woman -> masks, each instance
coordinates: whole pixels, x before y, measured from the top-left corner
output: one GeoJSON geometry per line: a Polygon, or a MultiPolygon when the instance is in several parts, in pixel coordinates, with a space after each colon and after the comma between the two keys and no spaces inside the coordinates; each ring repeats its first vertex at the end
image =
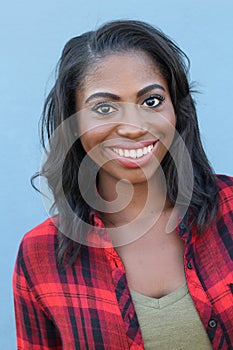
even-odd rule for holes
{"type": "Polygon", "coordinates": [[[25,235],[20,246],[14,273],[14,290],[18,349],[233,349],[233,244],[233,179],[226,176],[216,176],[211,169],[201,144],[195,108],[187,77],[186,56],[173,42],[160,31],[143,22],[133,21],[115,21],[104,25],[97,30],[72,39],[66,44],[60,60],[57,79],[45,103],[43,118],[42,135],[45,147],[46,132],[49,140],[49,149],[46,160],[39,175],[45,177],[52,192],[57,213],[25,235]]]}

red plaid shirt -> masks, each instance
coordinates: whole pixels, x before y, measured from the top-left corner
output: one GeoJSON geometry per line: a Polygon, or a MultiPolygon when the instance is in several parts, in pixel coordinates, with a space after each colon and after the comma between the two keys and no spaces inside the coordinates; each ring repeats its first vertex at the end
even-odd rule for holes
{"type": "MultiPolygon", "coordinates": [[[[70,350],[75,349],[103,349],[130,350],[144,349],[142,336],[128,287],[123,264],[113,247],[99,248],[83,246],[75,264],[65,269],[57,267],[55,251],[57,247],[57,231],[52,220],[49,219],[25,235],[20,246],[14,272],[13,282],[15,306],[18,349],[31,349],[35,350],[58,349],[70,350]]],[[[219,209],[221,214],[218,219],[201,237],[192,232],[181,222],[176,231],[185,242],[184,263],[188,287],[194,303],[214,349],[233,349],[233,179],[225,176],[218,176],[218,180],[220,191],[219,209]]],[[[97,227],[103,223],[96,216],[95,220],[97,227]]]]}

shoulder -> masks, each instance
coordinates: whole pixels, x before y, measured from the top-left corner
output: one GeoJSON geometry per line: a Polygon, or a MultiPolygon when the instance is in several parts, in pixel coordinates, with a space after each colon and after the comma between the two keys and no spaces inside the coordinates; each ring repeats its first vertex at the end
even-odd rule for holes
{"type": "Polygon", "coordinates": [[[219,204],[220,206],[226,204],[229,206],[230,204],[233,212],[233,177],[226,175],[217,175],[217,182],[219,198],[219,204]]]}
{"type": "Polygon", "coordinates": [[[26,266],[38,266],[42,264],[46,260],[50,259],[55,261],[56,259],[55,254],[58,241],[56,222],[56,217],[50,218],[35,227],[24,235],[21,241],[18,252],[17,259],[17,264],[26,266]]]}
{"type": "Polygon", "coordinates": [[[25,234],[21,242],[21,246],[22,244],[26,249],[26,247],[31,249],[38,245],[39,244],[50,244],[48,243],[55,240],[57,236],[56,218],[55,217],[53,218],[49,218],[35,227],[25,234]]]}
{"type": "Polygon", "coordinates": [[[233,258],[232,244],[233,236],[233,224],[232,220],[233,214],[233,177],[225,175],[217,175],[217,182],[219,190],[218,195],[219,193],[218,206],[218,212],[216,224],[218,234],[224,242],[225,245],[233,258]]]}
{"type": "Polygon", "coordinates": [[[216,175],[217,181],[218,186],[220,191],[222,192],[222,191],[226,193],[233,193],[233,177],[231,176],[221,174],[217,174],[219,175],[216,175]]]}

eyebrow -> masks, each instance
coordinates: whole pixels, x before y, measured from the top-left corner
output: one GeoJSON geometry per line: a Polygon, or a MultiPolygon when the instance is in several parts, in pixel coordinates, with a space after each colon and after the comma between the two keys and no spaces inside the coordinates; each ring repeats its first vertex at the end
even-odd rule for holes
{"type": "Polygon", "coordinates": [[[110,98],[116,101],[119,101],[120,99],[120,97],[114,94],[106,92],[99,92],[95,93],[88,97],[86,101],[84,102],[87,103],[93,99],[101,97],[108,98],[110,98]]]}
{"type": "MultiPolygon", "coordinates": [[[[120,99],[121,98],[117,95],[111,93],[105,92],[98,92],[93,94],[86,99],[85,104],[96,98],[102,97],[107,98],[114,99],[112,100],[119,101],[120,99]]],[[[165,91],[165,88],[162,86],[158,84],[154,84],[147,86],[143,88],[137,92],[137,97],[140,97],[146,93],[154,89],[159,89],[163,91],[165,91]]]]}
{"type": "Polygon", "coordinates": [[[138,91],[137,96],[138,97],[140,97],[146,93],[154,89],[159,89],[165,92],[165,88],[161,85],[157,84],[153,84],[148,86],[147,86],[138,91]]]}

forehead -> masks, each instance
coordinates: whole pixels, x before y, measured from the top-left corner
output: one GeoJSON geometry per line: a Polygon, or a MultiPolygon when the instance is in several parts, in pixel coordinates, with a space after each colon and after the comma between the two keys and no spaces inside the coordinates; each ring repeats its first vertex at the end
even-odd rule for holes
{"type": "Polygon", "coordinates": [[[87,89],[102,88],[106,86],[106,88],[123,87],[127,88],[127,86],[134,84],[139,85],[156,80],[164,80],[158,65],[147,53],[140,51],[131,51],[127,52],[123,52],[111,53],[97,60],[96,62],[92,64],[87,73],[82,86],[87,89]]]}

